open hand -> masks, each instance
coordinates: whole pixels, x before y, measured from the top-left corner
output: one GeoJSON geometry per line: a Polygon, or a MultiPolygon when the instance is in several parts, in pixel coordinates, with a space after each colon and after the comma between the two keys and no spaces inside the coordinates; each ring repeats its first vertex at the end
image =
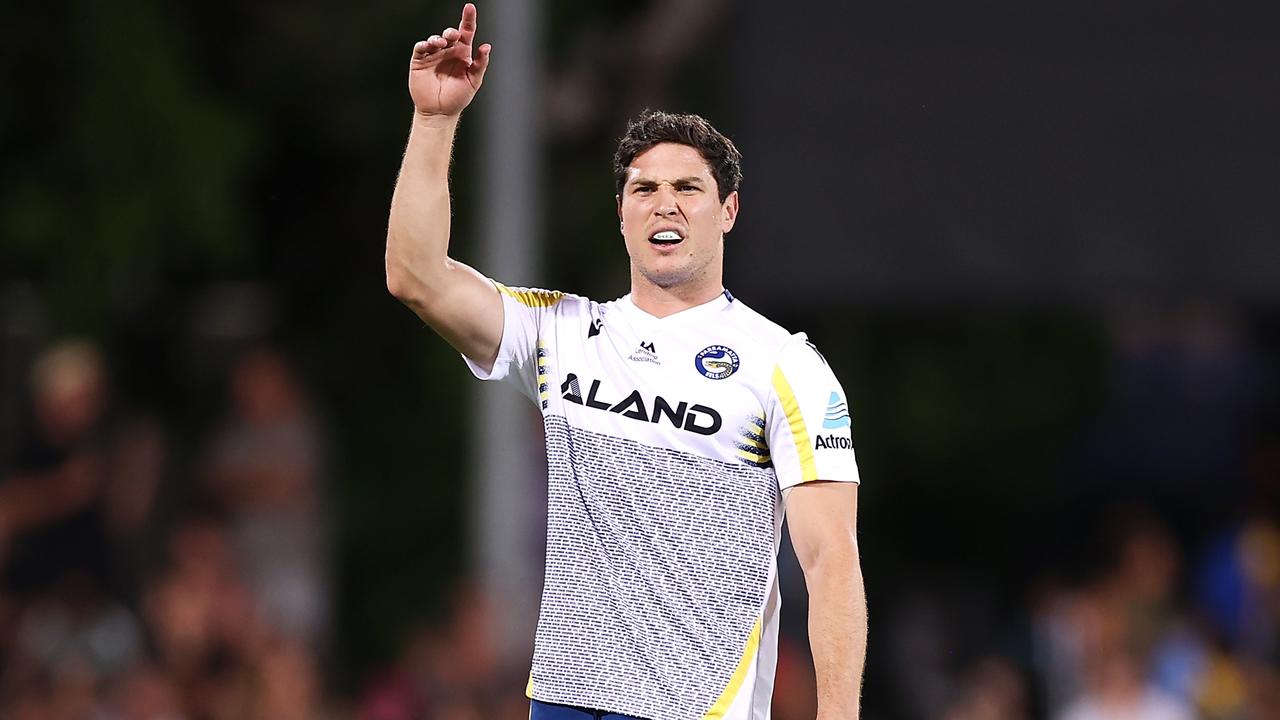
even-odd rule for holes
{"type": "Polygon", "coordinates": [[[484,74],[489,62],[491,45],[485,44],[473,49],[477,12],[474,4],[468,3],[464,6],[458,28],[450,27],[414,45],[409,72],[409,90],[417,112],[424,115],[456,116],[469,104],[482,83],[484,74]]]}

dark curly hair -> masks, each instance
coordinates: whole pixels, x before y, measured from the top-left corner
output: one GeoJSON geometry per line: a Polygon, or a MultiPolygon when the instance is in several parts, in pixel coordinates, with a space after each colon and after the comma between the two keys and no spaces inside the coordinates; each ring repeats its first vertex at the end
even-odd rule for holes
{"type": "Polygon", "coordinates": [[[625,133],[620,140],[613,161],[617,194],[621,195],[626,179],[628,167],[636,156],[661,143],[676,143],[691,147],[698,151],[707,163],[717,184],[719,198],[722,203],[731,192],[738,190],[742,179],[741,155],[732,142],[702,117],[694,114],[681,114],[650,110],[646,110],[629,122],[625,133]]]}

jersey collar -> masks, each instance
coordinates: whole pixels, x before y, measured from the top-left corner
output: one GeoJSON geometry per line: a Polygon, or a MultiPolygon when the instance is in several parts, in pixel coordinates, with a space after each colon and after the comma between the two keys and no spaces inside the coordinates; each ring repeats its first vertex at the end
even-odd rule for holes
{"type": "Polygon", "coordinates": [[[620,298],[619,304],[626,314],[644,319],[649,322],[666,322],[706,317],[725,309],[729,307],[734,301],[734,297],[727,289],[708,302],[685,309],[663,318],[656,317],[636,306],[630,293],[620,298]]]}

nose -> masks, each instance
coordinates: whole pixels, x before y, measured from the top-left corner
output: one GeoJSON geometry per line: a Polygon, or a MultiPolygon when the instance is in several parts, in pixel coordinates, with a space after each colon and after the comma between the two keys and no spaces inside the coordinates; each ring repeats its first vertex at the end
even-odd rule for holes
{"type": "Polygon", "coordinates": [[[675,190],[667,183],[663,183],[657,187],[654,209],[655,207],[655,215],[663,217],[675,216],[678,212],[675,190]]]}

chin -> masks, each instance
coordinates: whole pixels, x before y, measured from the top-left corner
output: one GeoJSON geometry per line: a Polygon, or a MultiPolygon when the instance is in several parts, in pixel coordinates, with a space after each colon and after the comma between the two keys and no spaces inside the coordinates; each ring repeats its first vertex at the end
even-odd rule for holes
{"type": "Polygon", "coordinates": [[[665,289],[678,286],[689,282],[692,278],[693,274],[689,270],[684,268],[663,270],[643,269],[641,273],[649,282],[658,287],[665,289]]]}

